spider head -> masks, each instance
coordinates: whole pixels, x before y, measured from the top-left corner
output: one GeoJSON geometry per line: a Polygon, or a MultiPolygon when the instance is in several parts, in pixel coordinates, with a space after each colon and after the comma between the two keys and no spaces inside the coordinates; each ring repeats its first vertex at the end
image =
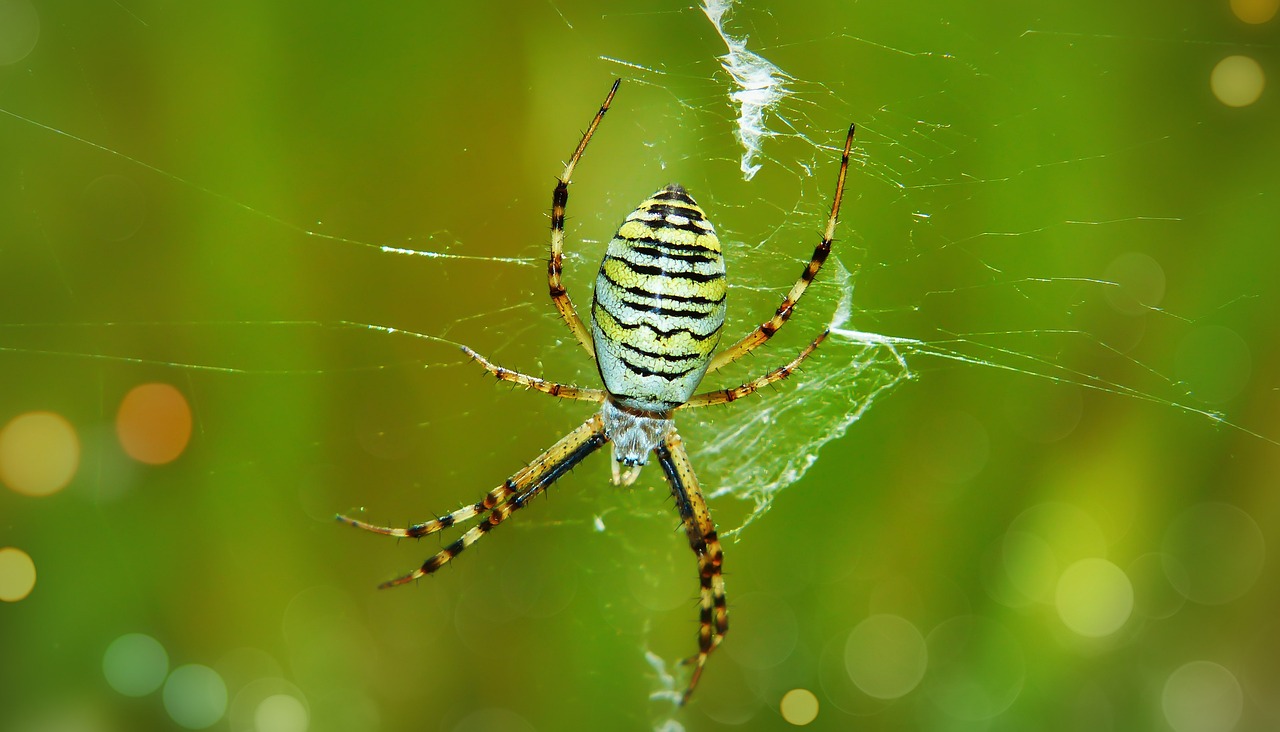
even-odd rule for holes
{"type": "Polygon", "coordinates": [[[606,434],[613,444],[614,470],[614,483],[627,485],[634,481],[641,467],[645,465],[649,455],[662,441],[671,429],[673,423],[667,414],[638,411],[619,406],[611,398],[603,403],[601,415],[604,421],[606,434]],[[624,478],[618,469],[620,465],[630,468],[624,478]]]}

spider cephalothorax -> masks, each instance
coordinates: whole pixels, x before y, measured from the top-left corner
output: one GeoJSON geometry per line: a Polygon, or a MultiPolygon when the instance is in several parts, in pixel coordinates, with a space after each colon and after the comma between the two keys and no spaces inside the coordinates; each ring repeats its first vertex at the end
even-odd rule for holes
{"type": "Polygon", "coordinates": [[[613,445],[614,467],[614,484],[631,484],[639,473],[638,469],[646,464],[649,455],[663,440],[674,427],[674,422],[669,413],[658,413],[639,411],[621,405],[613,399],[607,399],[602,403],[600,415],[604,425],[605,434],[613,445]],[[620,477],[618,465],[624,465],[634,469],[624,478],[620,477]]]}
{"type": "Polygon", "coordinates": [[[476,524],[413,571],[381,586],[399,585],[433,573],[538,495],[559,477],[609,441],[613,444],[613,483],[630,484],[653,453],[669,484],[698,565],[700,584],[699,652],[688,660],[694,668],[679,701],[685,703],[696,686],[710,652],[721,642],[728,628],[720,543],[704,498],[673,420],[676,410],[728,403],[788,376],[827,337],[824,332],[788,364],[740,386],[694,394],[704,377],[767,342],[784,324],[827,258],[834,236],[854,132],[851,125],[844,145],[834,198],[822,241],[772,317],[733,345],[713,356],[724,320],[727,285],[720,243],[704,212],[681,186],[672,184],[654,194],[627,217],[608,246],[597,277],[592,304],[590,330],[579,316],[561,280],[565,216],[570,178],[596,128],[608,110],[620,82],[616,81],[558,180],[553,196],[548,282],[551,299],[577,341],[596,359],[604,390],[558,384],[496,366],[465,346],[463,350],[497,378],[558,397],[599,403],[601,410],[480,500],[444,516],[401,529],[374,525],[342,515],[337,519],[372,532],[399,537],[421,537],[480,516],[476,524]]]}

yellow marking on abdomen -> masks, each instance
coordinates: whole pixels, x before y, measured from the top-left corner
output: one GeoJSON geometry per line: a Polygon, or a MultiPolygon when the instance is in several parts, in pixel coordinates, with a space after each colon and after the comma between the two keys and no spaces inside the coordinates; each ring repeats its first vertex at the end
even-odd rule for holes
{"type": "Polygon", "coordinates": [[[704,213],[680,186],[670,186],[645,201],[629,215],[610,242],[597,277],[592,313],[593,339],[600,371],[608,391],[624,406],[651,411],[666,411],[688,400],[705,372],[723,324],[727,289],[719,240],[704,213]]]}

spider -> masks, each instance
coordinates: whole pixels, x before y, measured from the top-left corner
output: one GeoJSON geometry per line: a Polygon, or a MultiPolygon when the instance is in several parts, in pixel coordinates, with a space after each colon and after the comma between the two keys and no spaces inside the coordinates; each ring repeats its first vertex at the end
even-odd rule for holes
{"type": "Polygon", "coordinates": [[[628,215],[608,245],[595,283],[590,328],[583,322],[561,280],[569,181],[591,138],[610,107],[621,80],[616,80],[558,179],[553,193],[548,280],[551,300],[579,344],[594,358],[605,389],[584,388],[555,383],[497,366],[463,345],[463,351],[496,378],[560,398],[599,403],[599,411],[477,502],[443,516],[401,528],[379,526],[339,514],[340,521],[371,532],[398,537],[424,537],[480,516],[479,522],[410,573],[383,583],[380,587],[398,586],[435,572],[527,504],[583,459],[611,441],[613,447],[612,480],[615,485],[631,485],[653,452],[669,484],[691,548],[696,555],[700,585],[698,651],[684,663],[694,666],[678,703],[685,704],[697,685],[710,653],[721,643],[728,629],[722,549],[706,502],[673,419],[675,411],[730,403],[789,376],[827,337],[824,331],[787,364],[740,386],[694,394],[704,377],[765,344],[782,327],[829,255],[839,212],[855,128],[851,124],[843,149],[834,197],[821,242],[774,314],[738,342],[713,356],[724,323],[727,287],[720,243],[704,212],[683,187],[674,183],[657,192],[628,215]]]}

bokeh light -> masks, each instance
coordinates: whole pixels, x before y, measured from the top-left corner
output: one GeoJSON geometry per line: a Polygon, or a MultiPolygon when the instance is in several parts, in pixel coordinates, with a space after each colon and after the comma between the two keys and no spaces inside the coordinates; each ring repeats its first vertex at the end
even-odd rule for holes
{"type": "Polygon", "coordinates": [[[928,661],[928,651],[924,637],[911,622],[897,615],[883,614],[864,619],[850,634],[845,649],[845,661],[848,674],[856,686],[867,695],[880,699],[894,699],[904,696],[915,688],[924,676],[928,661]]]}
{"type": "Polygon", "coordinates": [[[824,643],[817,661],[817,685],[820,690],[823,704],[830,705],[843,712],[860,716],[873,714],[886,708],[891,702],[871,697],[856,686],[849,673],[846,655],[851,630],[831,634],[824,643]]]}
{"type": "Polygon", "coordinates": [[[104,675],[109,685],[116,691],[127,696],[139,697],[150,693],[159,688],[164,681],[168,670],[168,656],[162,644],[150,636],[138,632],[117,637],[105,650],[102,665],[104,675]]]}
{"type": "MultiPolygon", "coordinates": [[[[716,683],[700,685],[695,696],[698,712],[722,727],[735,727],[747,724],[759,718],[774,720],[766,701],[772,701],[772,697],[783,690],[784,686],[770,691],[768,696],[763,696],[757,682],[763,675],[736,664],[729,664],[718,677],[716,683]]],[[[671,677],[672,689],[666,699],[676,699],[679,676],[671,677]]],[[[654,667],[655,657],[649,659],[653,668],[669,668],[660,657],[654,667]]]]}
{"type": "Polygon", "coordinates": [[[1214,502],[1199,504],[1186,510],[1171,523],[1164,537],[1164,564],[1169,581],[1190,600],[1207,605],[1219,605],[1234,600],[1249,590],[1260,576],[1265,562],[1265,539],[1259,526],[1246,512],[1232,505],[1214,502]]]}
{"type": "MultiPolygon", "coordinates": [[[[668,566],[665,571],[641,572],[629,573],[625,579],[630,596],[634,601],[626,606],[656,611],[666,611],[686,607],[689,595],[688,581],[687,576],[676,571],[672,571],[673,567],[668,566]]],[[[510,564],[517,567],[523,564],[518,557],[510,564]]]]}
{"type": "MultiPolygon", "coordinates": [[[[302,590],[290,600],[281,619],[281,627],[289,649],[288,666],[291,680],[303,688],[310,689],[318,685],[358,688],[371,672],[375,652],[369,629],[365,624],[366,614],[360,611],[350,595],[346,591],[327,585],[318,585],[302,590]]],[[[477,645],[484,643],[484,638],[477,638],[477,645]]],[[[487,592],[490,597],[499,593],[487,592]]]]}
{"type": "Polygon", "coordinates": [[[40,35],[40,19],[30,0],[0,0],[0,65],[12,65],[24,59],[34,50],[40,35]]]}
{"type": "Polygon", "coordinates": [[[1001,593],[1001,602],[1015,606],[1024,606],[1034,602],[1047,602],[1051,598],[1055,580],[1060,571],[1060,565],[1051,545],[1042,537],[1028,532],[1011,530],[1005,534],[999,545],[998,555],[1003,578],[1008,582],[1010,592],[1001,593]]]}
{"type": "Polygon", "coordinates": [[[724,645],[725,651],[744,667],[757,670],[774,667],[786,660],[795,649],[798,639],[798,622],[794,611],[782,597],[754,591],[743,595],[733,606],[735,628],[745,629],[742,641],[724,645]]]}
{"type": "Polygon", "coordinates": [[[796,726],[804,726],[810,724],[817,717],[819,710],[819,702],[815,694],[807,689],[798,688],[788,691],[782,698],[780,704],[780,713],[787,722],[796,726]]]}
{"type": "Polygon", "coordinates": [[[15,547],[0,548],[0,601],[11,602],[17,602],[27,597],[34,587],[36,580],[36,569],[33,561],[27,553],[15,547]]]}
{"type": "Polygon", "coordinates": [[[1000,624],[987,618],[972,616],[961,616],[947,621],[934,628],[926,638],[930,662],[923,687],[927,695],[937,708],[949,717],[970,722],[990,719],[1002,713],[1014,703],[1023,689],[1026,673],[1025,654],[1015,638],[1000,624]]]}
{"type": "Polygon", "coordinates": [[[1265,86],[1265,75],[1262,68],[1257,61],[1250,57],[1241,55],[1233,55],[1220,60],[1212,71],[1210,80],[1212,93],[1222,103],[1231,107],[1242,107],[1250,105],[1258,100],[1265,86]]]}
{"type": "Polygon", "coordinates": [[[1091,558],[1078,561],[1064,571],[1057,585],[1055,604],[1060,618],[1073,632],[1088,637],[1103,637],[1116,632],[1127,622],[1134,608],[1134,589],[1129,579],[1119,567],[1104,559],[1091,558]]]}
{"type": "MultiPolygon", "coordinates": [[[[225,668],[228,664],[221,662],[214,666],[229,688],[234,691],[229,702],[226,722],[231,729],[264,731],[263,723],[267,722],[287,728],[298,721],[296,711],[287,700],[277,699],[268,703],[273,697],[285,697],[296,701],[303,714],[302,721],[304,727],[309,727],[313,713],[309,698],[297,685],[279,675],[278,666],[273,659],[269,665],[277,667],[277,675],[259,676],[246,682],[244,672],[256,669],[255,674],[270,670],[251,659],[241,659],[251,661],[251,668],[243,668],[229,676],[225,668]]],[[[337,688],[331,686],[326,688],[325,697],[331,699],[337,688]]],[[[325,720],[332,727],[332,720],[325,720]]]]}
{"type": "Polygon", "coordinates": [[[20,415],[11,420],[0,432],[0,479],[15,492],[33,496],[43,496],[55,493],[65,487],[75,475],[80,462],[80,443],[75,430],[65,418],[52,412],[37,411],[20,415]]]}
{"type": "Polygon", "coordinates": [[[123,399],[116,418],[117,436],[125,452],[134,459],[147,464],[158,465],[170,462],[182,454],[190,439],[192,431],[192,414],[187,401],[179,390],[167,383],[150,383],[135,387],[123,399]]]}
{"type": "Polygon", "coordinates": [[[1108,301],[1115,310],[1128,315],[1140,315],[1159,305],[1163,299],[1166,287],[1166,276],[1160,264],[1150,256],[1139,252],[1128,252],[1118,256],[1109,263],[1103,274],[1103,279],[1116,285],[1105,290],[1108,301]]]}
{"type": "MultiPolygon", "coordinates": [[[[281,665],[274,657],[261,649],[250,647],[239,647],[226,652],[212,665],[230,688],[240,689],[241,694],[247,686],[255,682],[266,679],[278,679],[283,673],[281,665]]],[[[254,705],[264,697],[271,695],[267,692],[254,700],[254,705]]],[[[235,719],[232,719],[232,727],[238,726],[235,719]]]]}
{"type": "Polygon", "coordinates": [[[1237,18],[1243,22],[1251,24],[1262,24],[1271,20],[1280,8],[1280,0],[1230,0],[1230,7],[1237,18]]]}
{"type": "Polygon", "coordinates": [[[164,685],[163,697],[165,709],[177,724],[188,729],[203,729],[211,726],[220,720],[226,712],[228,699],[227,689],[221,677],[211,668],[196,663],[175,668],[164,685]]]}
{"type": "Polygon", "coordinates": [[[40,14],[25,59],[3,67],[8,220],[2,354],[11,404],[0,420],[47,409],[76,444],[74,466],[45,499],[12,490],[0,456],[0,546],[16,545],[35,570],[24,600],[0,604],[4,657],[21,661],[0,687],[0,731],[42,732],[9,723],[41,703],[95,706],[100,722],[57,731],[186,730],[165,709],[189,662],[213,668],[226,690],[225,712],[205,730],[252,732],[686,727],[757,732],[806,723],[810,729],[962,732],[1169,731],[1160,695],[1184,662],[1213,659],[1237,677],[1248,701],[1237,729],[1280,728],[1280,714],[1259,719],[1263,695],[1280,710],[1280,652],[1257,672],[1241,656],[1280,648],[1254,633],[1280,616],[1280,574],[1266,551],[1279,540],[1280,368],[1273,205],[1280,189],[1266,88],[1251,106],[1228,108],[1200,86],[1221,58],[1239,52],[1274,71],[1275,0],[1177,3],[1152,13],[1072,3],[947,7],[947,23],[920,22],[907,8],[840,3],[779,8],[739,2],[729,25],[789,71],[794,95],[767,114],[766,165],[750,184],[738,172],[731,79],[715,60],[725,46],[700,12],[606,13],[584,2],[530,4],[493,43],[521,51],[512,60],[457,35],[485,25],[466,3],[428,13],[307,12],[305,34],[281,21],[244,28],[243,8],[213,4],[79,4],[74,11],[36,0],[0,0],[0,59],[17,30],[12,8],[40,14]],[[376,584],[413,568],[476,522],[412,542],[342,530],[331,517],[361,504],[374,522],[404,525],[473,502],[586,417],[590,407],[497,388],[451,344],[464,341],[502,364],[560,381],[599,386],[595,367],[545,301],[546,197],[614,75],[624,84],[575,181],[564,276],[585,307],[597,252],[649,186],[684,180],[724,231],[731,287],[726,338],[743,335],[770,314],[805,264],[830,210],[843,124],[859,123],[836,247],[791,324],[757,354],[706,378],[705,388],[729,387],[782,365],[832,322],[840,324],[798,376],[731,408],[681,411],[678,422],[726,545],[731,633],[712,657],[690,707],[674,710],[698,629],[696,570],[656,460],[632,490],[609,489],[606,448],[433,579],[382,592],[376,584]],[[168,448],[150,415],[125,430],[130,402],[157,388],[188,420],[168,448]],[[1237,336],[1251,372],[1233,389],[1207,326],[1237,336]],[[1251,518],[1214,527],[1214,513],[1178,513],[1205,500],[1235,503],[1251,518]],[[431,112],[460,107],[456,87],[489,89],[471,116],[431,112]],[[1212,397],[1230,426],[1181,408],[1212,397]],[[231,28],[237,51],[207,61],[231,28]],[[448,69],[411,94],[415,74],[448,69]],[[1003,589],[985,594],[988,567],[1003,589]]]}
{"type": "Polygon", "coordinates": [[[275,694],[264,699],[258,704],[254,717],[256,732],[306,732],[309,722],[309,714],[302,701],[290,694],[275,694]]]}
{"type": "Polygon", "coordinates": [[[1105,534],[1093,517],[1077,506],[1059,502],[1048,502],[1032,506],[1015,518],[994,553],[992,571],[995,575],[990,589],[997,600],[1006,605],[1020,607],[1035,603],[1051,604],[1055,602],[1055,592],[1064,569],[1079,560],[1104,555],[1107,549],[1105,534]]]}
{"type": "Polygon", "coordinates": [[[1163,688],[1161,703],[1165,718],[1175,732],[1228,732],[1235,727],[1243,712],[1243,691],[1234,674],[1222,665],[1208,661],[1192,661],[1176,669],[1167,679],[1163,688]]]}

